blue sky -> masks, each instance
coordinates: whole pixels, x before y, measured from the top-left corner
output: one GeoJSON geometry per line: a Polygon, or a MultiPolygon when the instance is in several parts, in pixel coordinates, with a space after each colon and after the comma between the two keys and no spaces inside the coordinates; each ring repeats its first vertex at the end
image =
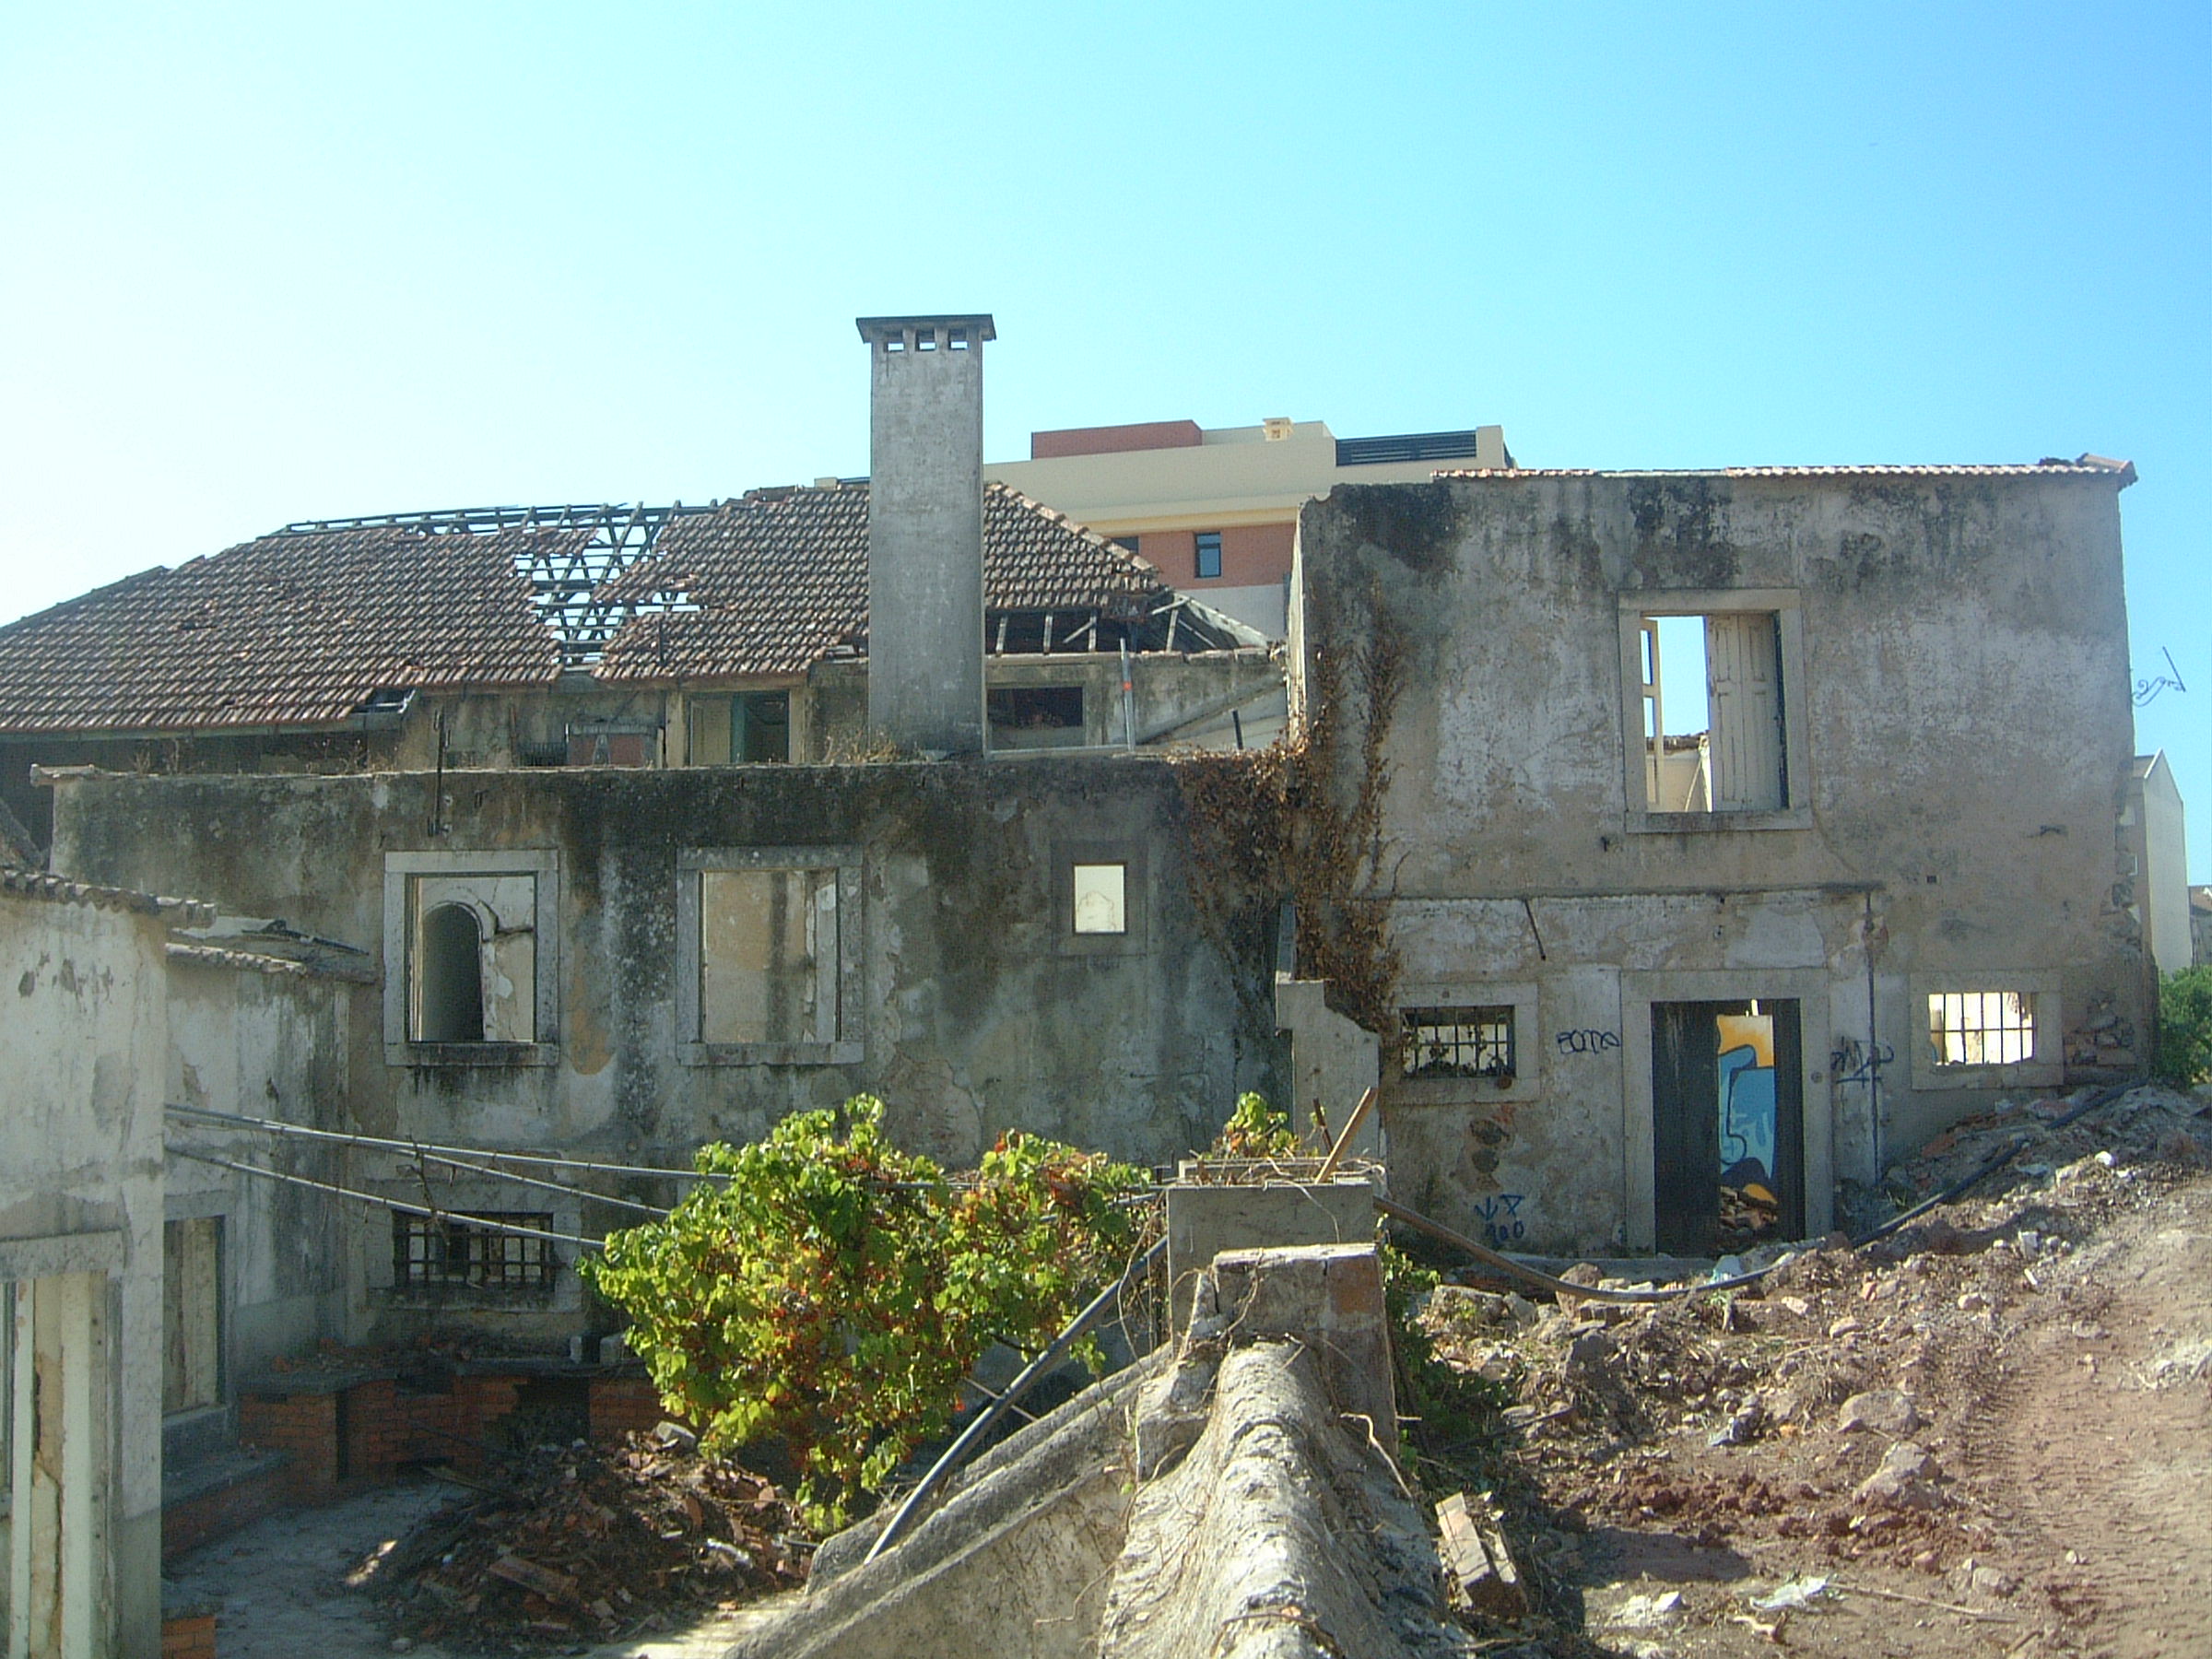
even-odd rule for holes
{"type": "Polygon", "coordinates": [[[2212,501],[2212,6],[1132,6],[377,5],[0,4],[0,618],[306,517],[491,502],[705,498],[866,466],[865,367],[855,314],[941,309],[994,311],[986,449],[1015,457],[1034,428],[1188,416],[1213,426],[1290,414],[1354,435],[1502,422],[1518,458],[1535,465],[1667,466],[1783,462],[2026,460],[2089,451],[2135,459],[2143,480],[2123,497],[2136,673],[2183,678],[2138,714],[2138,747],[2169,749],[2191,803],[2194,873],[2212,880],[2212,667],[2204,550],[2212,501]]]}

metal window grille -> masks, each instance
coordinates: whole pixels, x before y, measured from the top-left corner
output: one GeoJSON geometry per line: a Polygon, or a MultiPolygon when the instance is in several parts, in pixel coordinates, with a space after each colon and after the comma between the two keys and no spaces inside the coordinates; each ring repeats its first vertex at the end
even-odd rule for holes
{"type": "Polygon", "coordinates": [[[1510,1082],[1515,1072],[1513,1008],[1504,1006],[1410,1008],[1402,1017],[1401,1069],[1404,1077],[1414,1079],[1488,1077],[1510,1082]]]}
{"type": "Polygon", "coordinates": [[[2016,991],[1970,991],[1930,994],[1928,1000],[1929,1033],[1937,1065],[2015,1065],[2034,1059],[2036,1027],[2032,994],[2016,991]]]}
{"type": "Polygon", "coordinates": [[[400,1213],[394,1215],[394,1283],[404,1287],[467,1286],[481,1288],[544,1288],[553,1284],[555,1266],[550,1240],[500,1231],[484,1222],[550,1230],[553,1217],[547,1213],[495,1212],[434,1218],[400,1213]]]}

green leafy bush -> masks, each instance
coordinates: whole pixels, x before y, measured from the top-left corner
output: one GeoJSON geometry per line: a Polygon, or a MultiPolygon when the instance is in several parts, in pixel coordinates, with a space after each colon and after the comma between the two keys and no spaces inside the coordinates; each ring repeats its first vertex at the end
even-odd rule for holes
{"type": "Polygon", "coordinates": [[[615,1233],[582,1270],[597,1292],[633,1319],[629,1336],[668,1406],[698,1425],[709,1444],[727,1448],[771,1437],[782,1440],[803,1477],[797,1496],[814,1525],[834,1526],[922,1442],[948,1428],[959,1382],[994,1336],[1030,1352],[1049,1342],[1095,1290],[1117,1277],[1137,1246],[1142,1217],[1114,1201],[1147,1186],[1142,1171],[1012,1132],[987,1155],[973,1184],[954,1185],[931,1159],[900,1151],[883,1135],[881,1101],[861,1095],[838,1111],[794,1114],[755,1145],[702,1147],[695,1166],[709,1176],[666,1219],[615,1233]]]}
{"type": "Polygon", "coordinates": [[[2159,998],[2159,1035],[2157,1074],[2161,1080],[2183,1087],[2212,1080],[2212,966],[2193,968],[2168,976],[2161,982],[2159,998]]]}
{"type": "Polygon", "coordinates": [[[1309,1153],[1286,1114],[1273,1110],[1264,1096],[1253,1091],[1239,1096],[1234,1111],[1207,1153],[1212,1159],[1268,1159],[1299,1157],[1309,1153]]]}

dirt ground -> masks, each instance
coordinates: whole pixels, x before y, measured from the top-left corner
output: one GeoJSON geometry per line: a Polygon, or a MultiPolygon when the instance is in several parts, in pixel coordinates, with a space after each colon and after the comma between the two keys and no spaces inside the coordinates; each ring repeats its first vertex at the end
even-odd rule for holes
{"type": "Polygon", "coordinates": [[[1510,1396],[1509,1431],[1486,1465],[1542,1606],[1535,1618],[1494,1629],[1498,1653],[1635,1655],[1926,1655],[1957,1658],[2212,1656],[2212,1114],[2199,1100],[2145,1089],[2054,1135],[2042,1126],[2063,1103],[1970,1127],[1907,1178],[1934,1186],[2006,1135],[2030,1143],[1994,1196],[1951,1206],[1878,1246],[1801,1254],[1754,1291],[1696,1297],[1655,1312],[1583,1302],[1559,1309],[1483,1293],[1441,1292],[1429,1317],[1450,1358],[1510,1396]]]}
{"type": "MultiPolygon", "coordinates": [[[[180,1559],[166,1572],[171,1598],[219,1604],[217,1651],[226,1659],[385,1659],[395,1652],[412,1653],[418,1659],[462,1659],[453,1650],[434,1641],[395,1646],[382,1606],[346,1580],[382,1547],[401,1538],[418,1519],[464,1493],[426,1477],[330,1506],[274,1515],[180,1559]]],[[[644,1639],[569,1650],[596,1659],[717,1659],[736,1638],[776,1612],[781,1597],[737,1611],[680,1625],[644,1639]]]]}

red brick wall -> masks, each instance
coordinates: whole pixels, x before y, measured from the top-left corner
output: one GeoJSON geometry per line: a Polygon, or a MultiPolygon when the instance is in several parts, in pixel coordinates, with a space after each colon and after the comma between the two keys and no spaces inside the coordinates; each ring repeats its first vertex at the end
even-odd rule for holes
{"type": "Polygon", "coordinates": [[[1222,527],[1222,576],[1200,581],[1195,575],[1195,531],[1145,532],[1139,538],[1139,556],[1159,570],[1170,585],[1201,592],[1211,586],[1255,586],[1282,580],[1290,573],[1296,524],[1287,521],[1280,524],[1222,527]]]}
{"type": "Polygon", "coordinates": [[[1199,446],[1203,441],[1203,432],[1195,421],[1186,419],[1088,428],[1032,431],[1031,459],[1040,459],[1199,446]]]}
{"type": "Polygon", "coordinates": [[[336,1393],[279,1396],[248,1395],[241,1403],[240,1440],[242,1444],[288,1453],[288,1488],[294,1501],[321,1502],[337,1495],[336,1393]]]}
{"type": "Polygon", "coordinates": [[[668,1416],[655,1389],[649,1380],[638,1378],[595,1378],[590,1383],[588,1404],[590,1439],[600,1443],[617,1442],[626,1433],[651,1430],[668,1416]]]}

